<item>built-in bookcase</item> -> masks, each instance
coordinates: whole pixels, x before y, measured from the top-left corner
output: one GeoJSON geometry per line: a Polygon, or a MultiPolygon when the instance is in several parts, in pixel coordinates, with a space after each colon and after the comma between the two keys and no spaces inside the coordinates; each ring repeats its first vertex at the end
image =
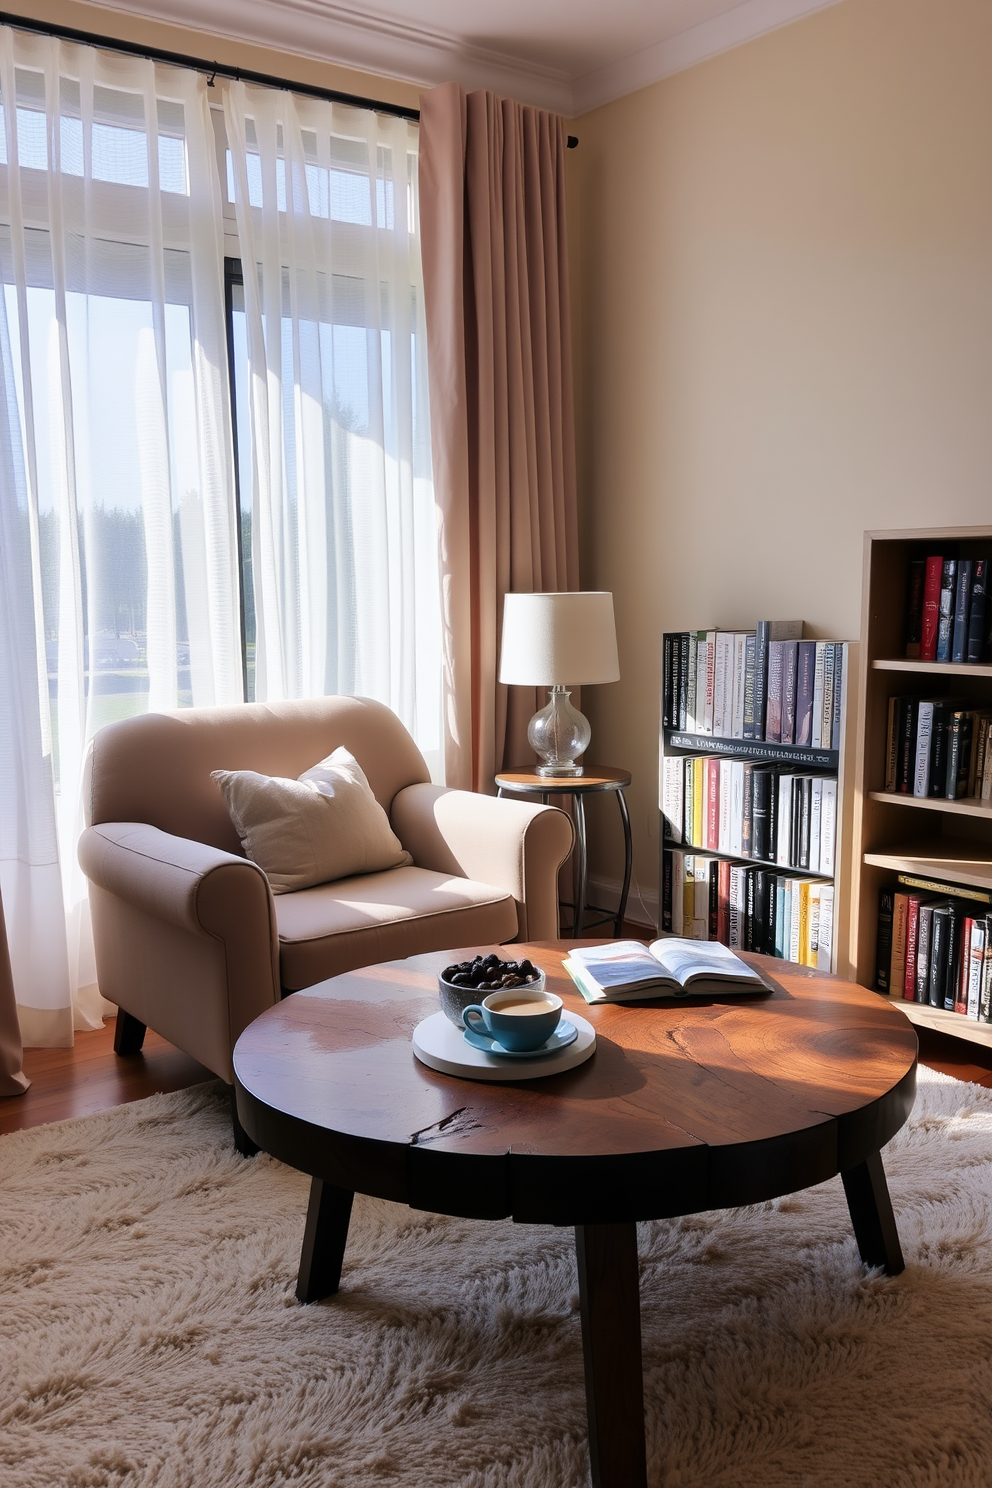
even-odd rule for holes
{"type": "MultiPolygon", "coordinates": [[[[992,708],[992,664],[988,662],[924,661],[904,656],[912,564],[937,552],[969,560],[992,555],[991,526],[869,532],[865,534],[862,628],[862,661],[859,684],[851,889],[850,954],[857,981],[870,988],[877,984],[879,893],[901,875],[992,893],[992,803],[973,796],[956,799],[898,793],[886,789],[889,753],[889,698],[907,693],[962,700],[962,707],[992,708]]],[[[890,994],[912,1021],[992,1046],[992,1024],[977,1022],[956,1013],[903,999],[895,987],[890,994]]]]}
{"type": "MultiPolygon", "coordinates": [[[[834,971],[846,971],[846,933],[846,904],[842,895],[844,800],[843,767],[847,726],[847,695],[851,666],[851,648],[842,642],[822,642],[829,650],[830,666],[838,681],[831,722],[821,716],[818,743],[800,744],[756,737],[735,737],[725,728],[714,734],[699,727],[703,710],[687,719],[684,695],[680,712],[673,669],[678,669],[678,639],[690,633],[701,646],[703,636],[740,635],[746,632],[672,632],[663,637],[662,713],[660,738],[659,806],[660,816],[659,902],[665,929],[665,904],[672,904],[672,854],[713,859],[743,870],[766,870],[766,883],[789,879],[831,887],[833,905],[829,954],[806,963],[834,971]],[[686,842],[685,802],[673,806],[673,785],[684,762],[695,759],[772,767],[764,773],[775,778],[774,790],[788,791],[790,818],[793,804],[798,812],[801,788],[790,784],[795,779],[815,781],[821,800],[825,788],[833,804],[832,849],[827,872],[802,866],[800,853],[779,856],[779,827],[781,803],[778,799],[774,822],[765,839],[771,845],[765,855],[728,849],[726,833],[720,846],[721,824],[705,844],[686,842]],[[682,830],[674,824],[682,811],[682,830]]],[[[734,709],[728,697],[722,719],[734,719],[736,734],[742,733],[742,708],[734,709]]],[[[765,732],[766,716],[750,717],[748,727],[759,734],[765,732]]],[[[743,671],[731,685],[743,685],[743,671]]],[[[716,768],[720,784],[727,778],[716,768]]],[[[722,711],[717,701],[716,722],[722,711]]]]}

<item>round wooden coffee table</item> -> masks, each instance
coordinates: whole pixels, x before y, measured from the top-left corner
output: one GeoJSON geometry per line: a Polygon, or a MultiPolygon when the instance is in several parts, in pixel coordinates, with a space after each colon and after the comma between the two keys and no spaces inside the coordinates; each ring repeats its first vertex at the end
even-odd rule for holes
{"type": "Polygon", "coordinates": [[[635,1222],[759,1202],[841,1175],[861,1257],[896,1274],[903,1263],[879,1151],[907,1119],[915,1094],[917,1039],[907,1019],[881,996],[856,985],[765,957],[745,956],[775,984],[772,994],[756,999],[586,1007],[560,963],[574,941],[514,946],[547,970],[549,987],[596,1026],[598,1050],[588,1063],[556,1077],[507,1085],[472,1082],[437,1073],[417,1062],[410,1043],[414,1026],[437,1008],[436,973],[476,950],[433,953],[356,971],[296,993],[264,1012],[241,1036],[234,1052],[238,1114],[250,1137],[273,1156],[313,1176],[297,1292],[306,1303],[338,1288],[354,1191],[427,1210],[480,1219],[505,1219],[575,1227],[593,1485],[597,1488],[643,1488],[646,1479],[635,1222]]]}

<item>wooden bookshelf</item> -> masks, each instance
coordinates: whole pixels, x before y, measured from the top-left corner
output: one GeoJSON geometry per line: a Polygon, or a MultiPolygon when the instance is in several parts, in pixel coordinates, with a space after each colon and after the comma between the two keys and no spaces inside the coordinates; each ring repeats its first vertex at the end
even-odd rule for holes
{"type": "MultiPolygon", "coordinates": [[[[892,884],[898,874],[988,891],[992,890],[992,805],[977,799],[919,798],[885,790],[889,696],[907,693],[963,698],[970,706],[992,706],[992,664],[921,661],[902,657],[909,561],[938,552],[961,557],[992,556],[992,526],[982,527],[891,530],[865,533],[860,672],[859,676],[851,868],[850,957],[857,982],[874,987],[876,972],[878,900],[880,888],[892,884]]],[[[992,1026],[906,1000],[893,990],[892,999],[917,1024],[992,1047],[992,1026]]]]}
{"type": "MultiPolygon", "coordinates": [[[[848,943],[842,875],[849,817],[845,808],[844,756],[848,732],[848,702],[855,647],[845,643],[840,700],[840,749],[777,743],[773,741],[723,737],[666,726],[663,718],[660,733],[659,806],[661,825],[659,835],[659,907],[663,900],[664,854],[668,851],[722,859],[745,868],[769,868],[784,876],[834,884],[834,895],[831,958],[831,972],[850,977],[847,955],[848,943]],[[714,848],[704,848],[671,841],[665,836],[663,795],[661,775],[666,756],[715,756],[778,766],[783,773],[831,775],[838,781],[832,874],[812,871],[766,859],[739,856],[714,848]]],[[[724,628],[750,632],[755,628],[753,623],[724,628]]],[[[805,634],[805,640],[830,640],[805,634]]]]}

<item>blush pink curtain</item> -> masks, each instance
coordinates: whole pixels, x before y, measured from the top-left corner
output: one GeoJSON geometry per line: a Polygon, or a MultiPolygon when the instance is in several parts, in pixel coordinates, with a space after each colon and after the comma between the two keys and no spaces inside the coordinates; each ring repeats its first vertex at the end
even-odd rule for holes
{"type": "Polygon", "coordinates": [[[31,1084],[22,1072],[22,1045],[6,933],[2,902],[0,900],[0,1097],[22,1094],[31,1084]]]}
{"type": "Polygon", "coordinates": [[[425,93],[421,100],[419,184],[435,495],[439,510],[445,682],[445,758],[448,785],[491,792],[496,770],[535,762],[526,740],[527,721],[544,699],[531,689],[501,687],[497,678],[504,593],[578,589],[578,553],[573,394],[565,199],[566,132],[559,117],[482,91],[467,94],[452,82],[425,93]]]}

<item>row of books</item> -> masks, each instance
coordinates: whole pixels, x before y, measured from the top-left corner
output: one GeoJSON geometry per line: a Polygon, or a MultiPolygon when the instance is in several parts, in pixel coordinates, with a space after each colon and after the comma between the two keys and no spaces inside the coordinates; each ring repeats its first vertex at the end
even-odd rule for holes
{"type": "Polygon", "coordinates": [[[663,851],[662,894],[662,929],[689,939],[719,941],[732,948],[768,954],[803,965],[830,971],[832,955],[834,885],[787,874],[775,869],[748,867],[704,854],[691,854],[668,848],[663,851]]]}
{"type": "Polygon", "coordinates": [[[762,621],[753,633],[716,630],[666,633],[664,637],[663,724],[670,729],[727,740],[753,740],[830,750],[839,748],[842,688],[846,649],[844,642],[802,641],[802,621],[776,622],[762,621]]]}
{"type": "Polygon", "coordinates": [[[889,698],[885,790],[920,797],[939,797],[951,800],[968,797],[992,800],[992,749],[988,748],[992,711],[970,708],[961,699],[931,698],[903,695],[889,698]]]}
{"type": "Polygon", "coordinates": [[[992,1022],[992,895],[901,875],[894,886],[880,889],[877,946],[876,988],[881,992],[985,1022],[992,1022]]]}
{"type": "Polygon", "coordinates": [[[966,558],[931,555],[925,558],[912,559],[909,564],[905,624],[905,654],[909,658],[941,662],[983,662],[990,653],[988,590],[988,557],[966,558]]]}
{"type": "Polygon", "coordinates": [[[837,808],[837,780],[831,776],[792,772],[786,767],[715,756],[664,756],[662,764],[662,806],[664,835],[668,841],[735,857],[773,863],[827,876],[834,873],[837,808]]]}

